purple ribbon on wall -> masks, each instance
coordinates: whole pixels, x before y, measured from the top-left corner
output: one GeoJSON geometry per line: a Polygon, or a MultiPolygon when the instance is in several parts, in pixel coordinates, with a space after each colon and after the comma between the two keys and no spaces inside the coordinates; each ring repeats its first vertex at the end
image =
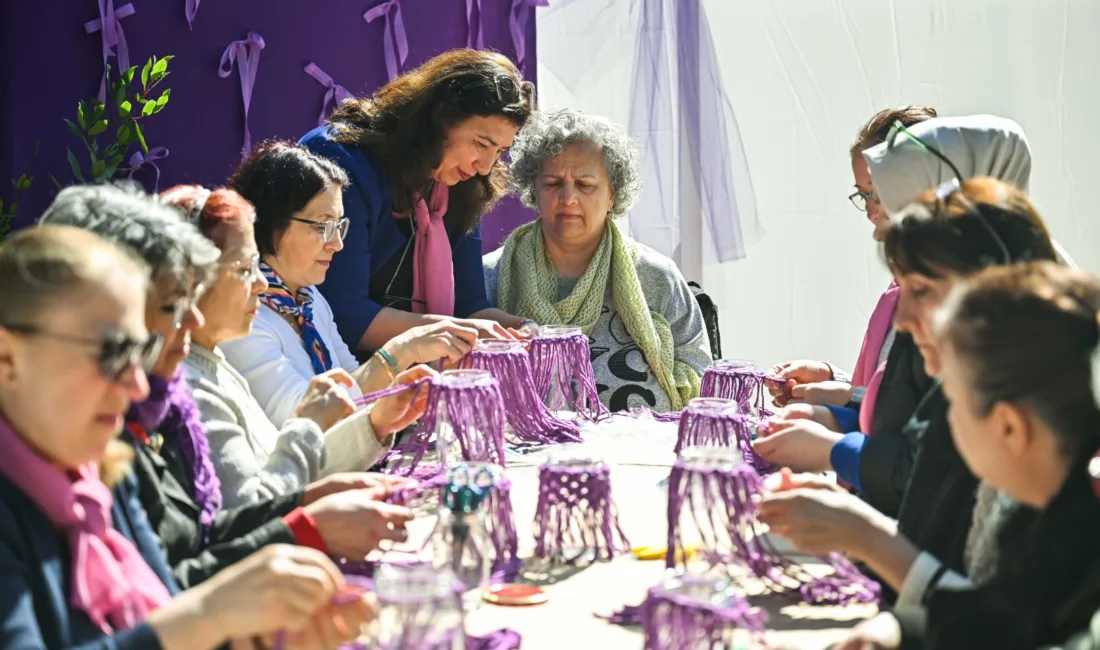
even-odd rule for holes
{"type": "Polygon", "coordinates": [[[98,0],[99,18],[85,23],[86,33],[91,34],[101,30],[102,51],[104,67],[104,72],[99,93],[99,100],[105,103],[107,86],[107,61],[109,57],[116,56],[121,72],[129,68],[129,57],[127,44],[120,20],[134,14],[135,10],[132,4],[126,4],[116,10],[114,6],[114,0],[98,0]]]}
{"type": "Polygon", "coordinates": [[[549,7],[549,0],[513,0],[512,2],[509,20],[509,26],[516,56],[516,64],[522,67],[526,54],[526,29],[532,7],[549,7]]]}
{"type": "Polygon", "coordinates": [[[345,100],[351,98],[352,94],[342,86],[334,82],[333,78],[322,70],[315,63],[311,63],[305,67],[305,72],[324,86],[327,90],[324,97],[324,101],[318,124],[323,124],[326,116],[329,110],[329,105],[333,103],[337,106],[345,100]]]}
{"type": "Polygon", "coordinates": [[[193,29],[193,22],[199,8],[200,0],[186,0],[186,17],[189,25],[189,29],[193,29]]]}
{"type": "Polygon", "coordinates": [[[148,154],[144,154],[141,150],[136,151],[129,159],[130,172],[128,177],[132,179],[135,172],[142,166],[147,164],[153,167],[156,175],[153,192],[155,195],[159,190],[159,183],[161,172],[156,161],[165,159],[169,154],[169,150],[164,147],[149,148],[148,154]]]}
{"type": "Polygon", "coordinates": [[[474,48],[476,39],[476,48],[480,50],[485,48],[484,42],[482,12],[481,0],[466,0],[466,14],[468,27],[467,48],[474,48]],[[474,11],[475,3],[477,10],[477,23],[474,22],[474,11]]]}
{"type": "Polygon", "coordinates": [[[233,64],[236,63],[240,73],[242,95],[244,110],[244,135],[243,156],[247,156],[251,149],[251,138],[248,122],[248,117],[252,93],[258,69],[260,54],[265,45],[263,38],[257,33],[250,31],[246,39],[232,42],[223,53],[219,66],[218,73],[221,78],[228,78],[233,73],[233,64]]]}
{"type": "Polygon", "coordinates": [[[408,43],[399,0],[387,0],[366,12],[363,16],[366,22],[370,23],[380,17],[384,17],[384,52],[388,76],[391,81],[399,75],[399,66],[404,64],[408,54],[408,43]]]}

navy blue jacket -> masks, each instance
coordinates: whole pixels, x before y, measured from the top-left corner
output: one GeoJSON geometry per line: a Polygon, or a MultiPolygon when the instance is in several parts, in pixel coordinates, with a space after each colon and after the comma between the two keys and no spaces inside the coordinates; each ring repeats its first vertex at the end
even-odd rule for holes
{"type": "MultiPolygon", "coordinates": [[[[67,541],[28,497],[5,477],[0,476],[0,648],[7,650],[160,650],[160,643],[151,627],[146,624],[105,637],[86,615],[70,605],[70,559],[67,541]]],[[[112,512],[114,527],[135,544],[145,560],[173,594],[178,592],[177,585],[165,560],[159,544],[138,501],[138,486],[133,476],[128,476],[114,491],[115,499],[112,512]]]]}

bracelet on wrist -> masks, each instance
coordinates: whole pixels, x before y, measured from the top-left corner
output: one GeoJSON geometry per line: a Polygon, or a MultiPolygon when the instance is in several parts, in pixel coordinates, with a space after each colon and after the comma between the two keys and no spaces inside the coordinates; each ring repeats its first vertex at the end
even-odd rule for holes
{"type": "Polygon", "coordinates": [[[400,371],[399,365],[394,357],[390,353],[383,349],[379,349],[375,352],[375,356],[379,359],[381,365],[385,368],[390,375],[392,380],[396,378],[400,371]]]}

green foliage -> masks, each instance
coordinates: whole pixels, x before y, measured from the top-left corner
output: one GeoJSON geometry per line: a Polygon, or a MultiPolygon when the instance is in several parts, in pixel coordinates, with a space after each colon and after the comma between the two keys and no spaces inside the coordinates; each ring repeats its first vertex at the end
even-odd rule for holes
{"type": "MultiPolygon", "coordinates": [[[[107,98],[111,106],[106,106],[96,98],[78,102],[76,122],[65,118],[66,125],[81,141],[88,153],[89,162],[85,165],[71,149],[66,152],[74,183],[96,183],[109,181],[118,173],[132,169],[121,165],[128,159],[131,148],[136,144],[144,154],[148,153],[142,122],[164,109],[170,99],[170,89],[166,88],[157,95],[154,91],[169,74],[168,65],[173,56],[166,56],[162,58],[153,57],[146,62],[140,72],[140,89],[129,98],[138,68],[133,67],[112,78],[110,66],[106,69],[111,88],[107,98]]],[[[57,179],[53,179],[56,185],[60,185],[57,179]]]]}
{"type": "Polygon", "coordinates": [[[18,203],[20,198],[27,189],[29,189],[34,179],[32,175],[33,167],[36,161],[40,143],[36,143],[32,157],[24,171],[19,177],[11,180],[14,192],[10,200],[6,203],[0,198],[0,241],[6,239],[11,233],[11,226],[18,212],[18,203]]]}

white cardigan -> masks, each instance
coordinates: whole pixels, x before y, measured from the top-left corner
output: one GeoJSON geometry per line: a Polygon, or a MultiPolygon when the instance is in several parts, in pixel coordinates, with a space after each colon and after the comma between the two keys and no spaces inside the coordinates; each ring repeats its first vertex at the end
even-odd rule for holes
{"type": "MultiPolygon", "coordinates": [[[[280,426],[290,417],[306,392],[310,381],[315,375],[309,356],[302,338],[286,320],[268,306],[261,304],[250,335],[242,339],[224,343],[219,346],[228,361],[248,381],[253,395],[276,426],[280,426]]],[[[308,287],[312,297],[314,323],[333,361],[333,368],[341,368],[350,372],[358,368],[359,364],[338,333],[330,307],[316,287],[308,287]]],[[[353,399],[362,395],[358,386],[354,385],[348,389],[353,399]]]]}

